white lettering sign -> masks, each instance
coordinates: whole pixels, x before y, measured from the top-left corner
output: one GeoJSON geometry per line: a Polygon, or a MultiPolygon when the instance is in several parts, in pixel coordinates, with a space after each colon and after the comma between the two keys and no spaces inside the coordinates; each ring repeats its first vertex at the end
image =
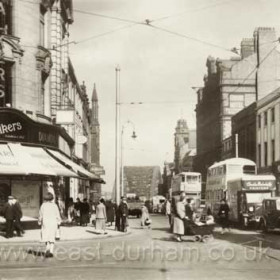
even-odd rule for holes
{"type": "Polygon", "coordinates": [[[14,122],[16,123],[4,124],[0,124],[0,135],[6,134],[18,131],[21,131],[22,129],[22,124],[19,122],[14,122]]]}

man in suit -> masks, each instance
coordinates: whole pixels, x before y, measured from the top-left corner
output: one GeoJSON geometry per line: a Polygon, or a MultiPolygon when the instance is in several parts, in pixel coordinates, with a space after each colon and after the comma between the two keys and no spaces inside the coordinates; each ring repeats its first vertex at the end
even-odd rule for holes
{"type": "Polygon", "coordinates": [[[8,196],[8,202],[4,205],[3,210],[3,215],[6,220],[6,238],[11,238],[13,237],[14,223],[14,207],[13,203],[14,197],[12,196],[8,196]]]}
{"type": "Polygon", "coordinates": [[[128,206],[125,197],[121,197],[121,202],[119,206],[120,223],[120,229],[122,232],[126,232],[127,231],[128,221],[127,223],[128,215],[128,206]]]}
{"type": "Polygon", "coordinates": [[[24,231],[21,222],[22,214],[22,210],[19,201],[14,197],[13,203],[14,217],[14,226],[17,233],[17,236],[22,236],[23,233],[24,235],[24,231]]]}

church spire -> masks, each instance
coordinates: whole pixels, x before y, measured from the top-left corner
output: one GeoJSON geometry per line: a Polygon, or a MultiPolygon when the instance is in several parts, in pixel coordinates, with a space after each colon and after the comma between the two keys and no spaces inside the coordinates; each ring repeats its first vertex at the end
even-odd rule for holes
{"type": "Polygon", "coordinates": [[[94,86],[92,94],[92,103],[99,101],[98,100],[96,88],[96,84],[94,82],[94,86]]]}

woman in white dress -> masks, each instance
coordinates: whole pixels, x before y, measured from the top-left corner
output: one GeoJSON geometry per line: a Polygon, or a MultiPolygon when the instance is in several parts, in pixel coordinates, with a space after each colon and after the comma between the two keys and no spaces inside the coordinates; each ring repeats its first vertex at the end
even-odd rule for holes
{"type": "Polygon", "coordinates": [[[184,220],[186,216],[185,207],[185,202],[184,204],[185,198],[185,193],[181,193],[180,196],[180,202],[179,200],[176,204],[176,211],[174,219],[173,228],[173,232],[177,241],[180,242],[183,240],[181,238],[184,234],[185,229],[184,226],[184,220]]]}
{"type": "Polygon", "coordinates": [[[45,257],[53,257],[53,253],[56,234],[56,232],[61,222],[61,219],[58,207],[53,201],[54,197],[52,193],[47,193],[47,194],[44,198],[44,202],[41,206],[39,213],[39,217],[38,222],[40,226],[41,224],[41,241],[46,243],[46,246],[45,257]]]}

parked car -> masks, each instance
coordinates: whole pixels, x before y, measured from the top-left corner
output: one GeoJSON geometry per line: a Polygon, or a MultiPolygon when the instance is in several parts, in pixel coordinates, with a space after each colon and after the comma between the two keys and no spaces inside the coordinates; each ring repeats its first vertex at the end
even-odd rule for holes
{"type": "Polygon", "coordinates": [[[276,229],[280,229],[280,197],[271,197],[273,198],[268,198],[263,200],[261,209],[259,210],[261,211],[260,216],[260,228],[264,231],[266,232],[270,230],[276,229]]]}

